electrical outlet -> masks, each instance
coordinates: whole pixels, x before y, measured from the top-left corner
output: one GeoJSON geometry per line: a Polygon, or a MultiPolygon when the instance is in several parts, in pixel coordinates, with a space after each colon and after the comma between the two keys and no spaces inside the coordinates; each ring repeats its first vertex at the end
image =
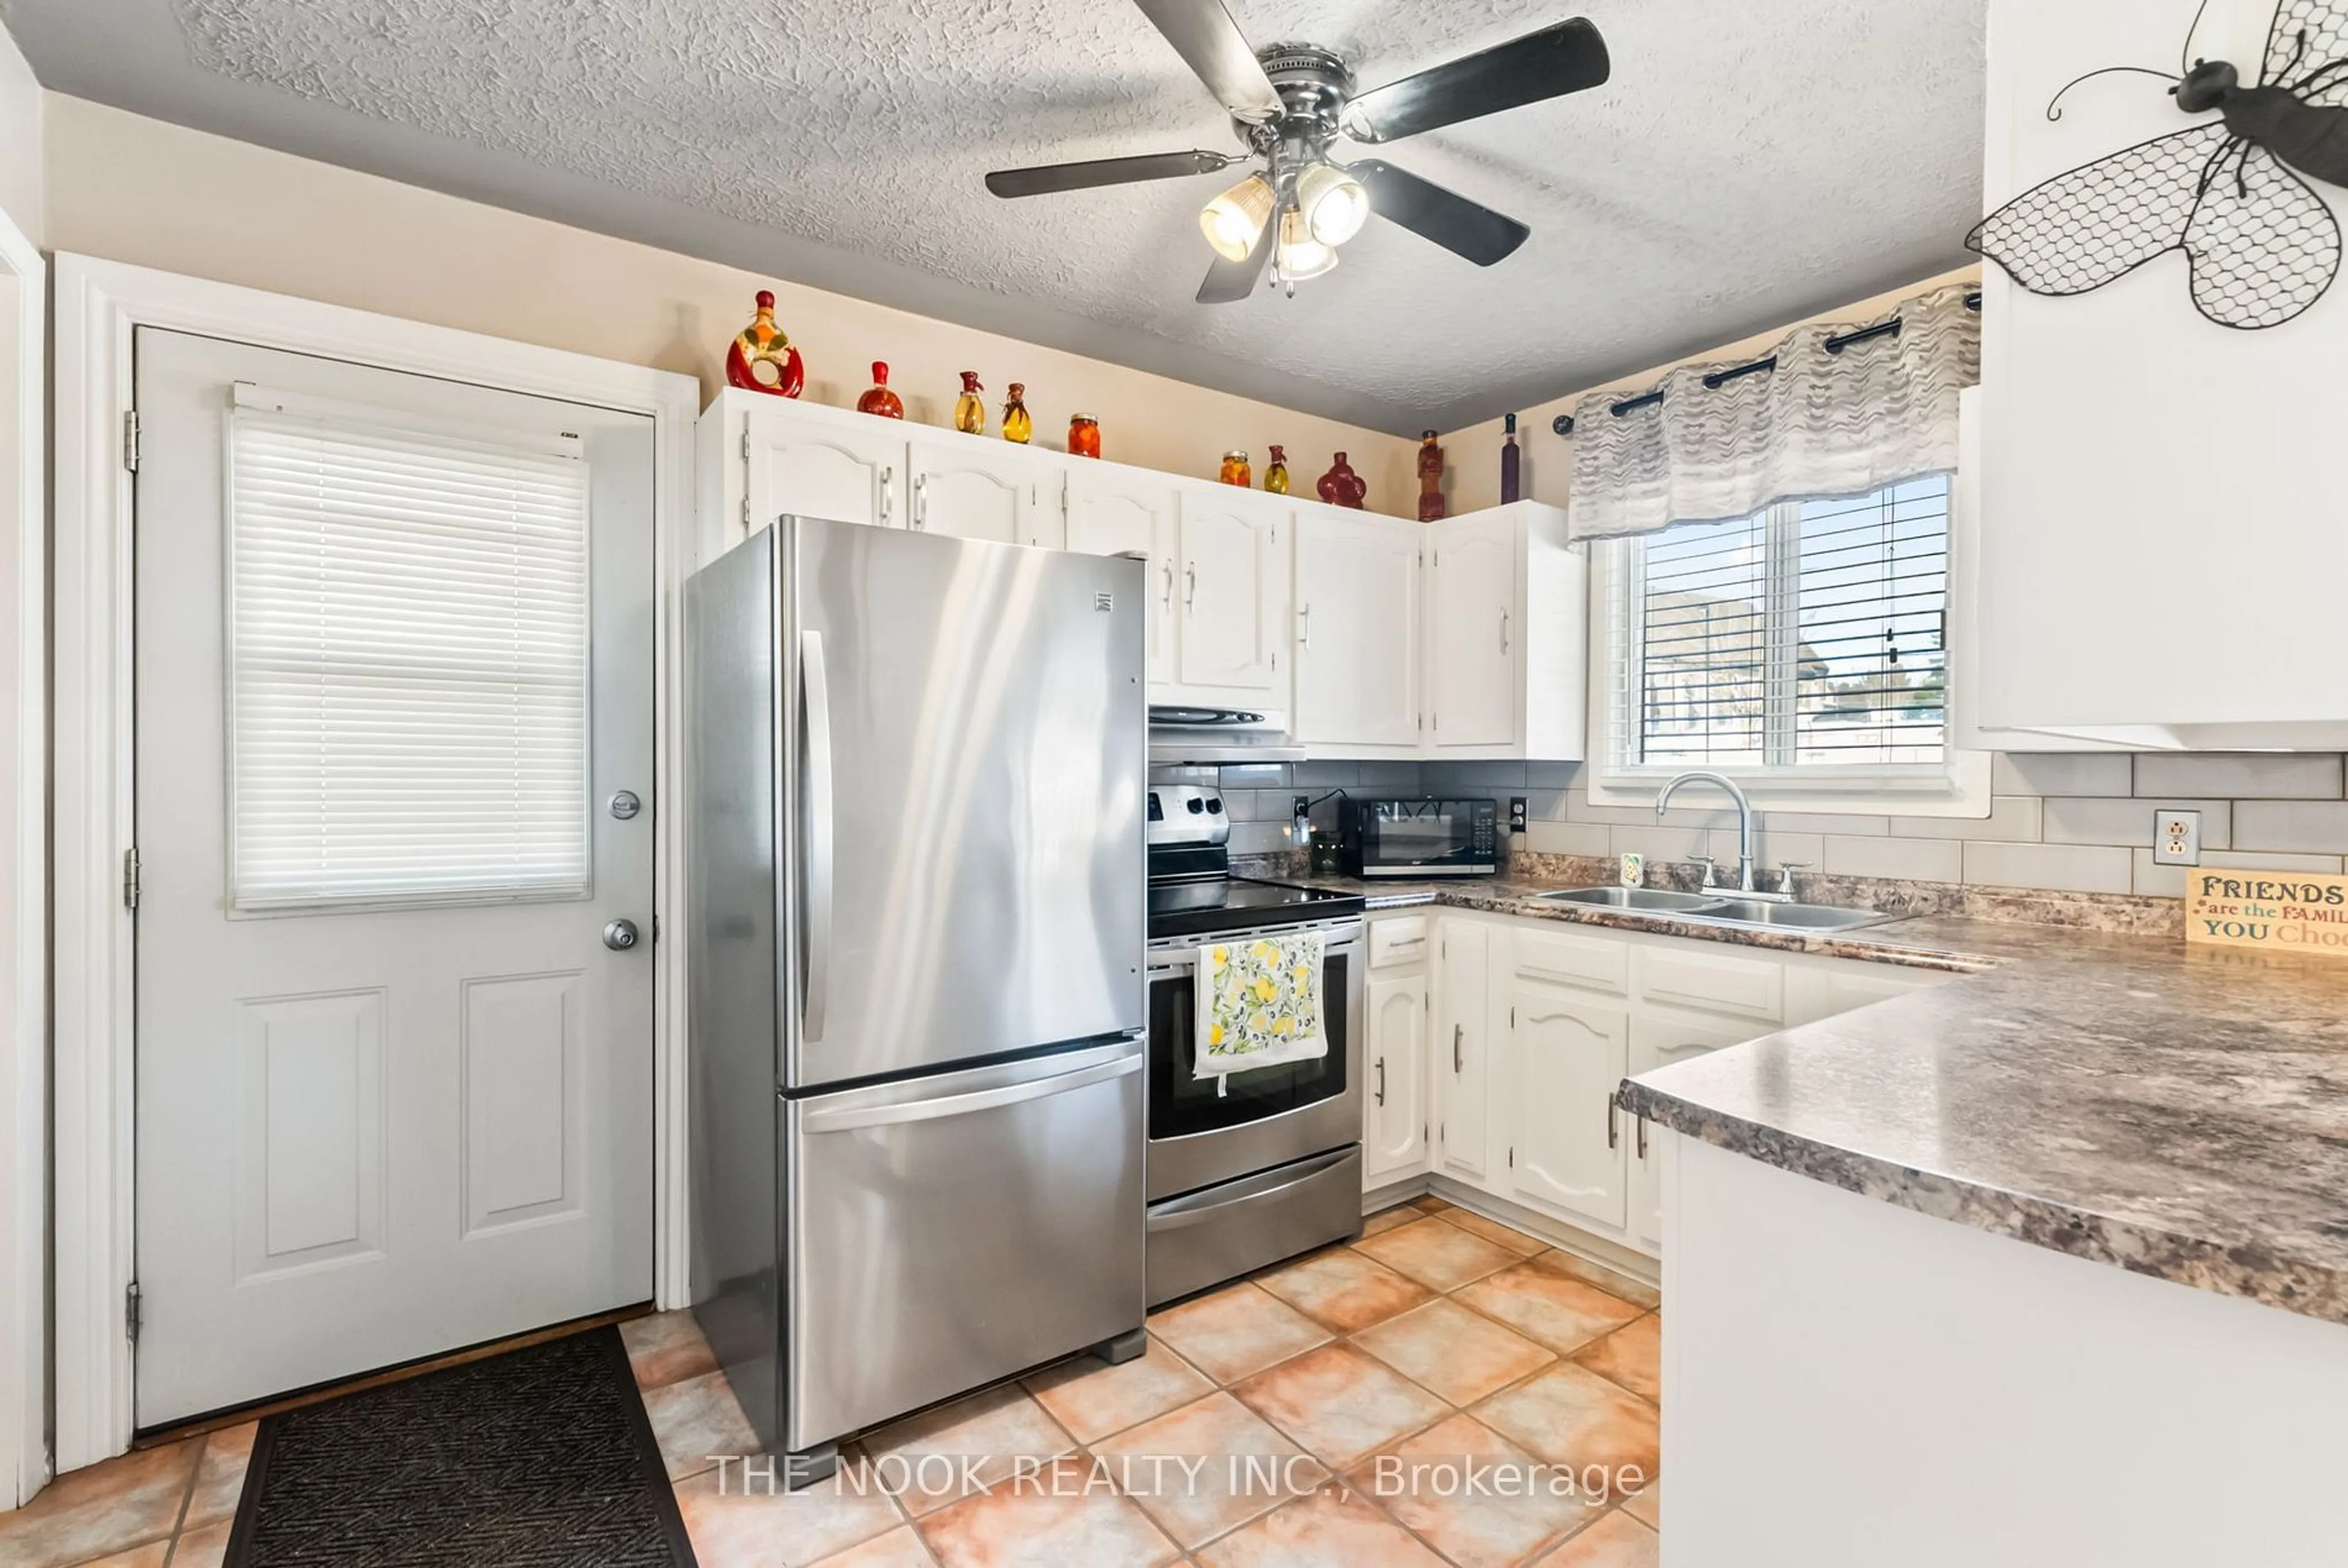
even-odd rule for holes
{"type": "Polygon", "coordinates": [[[2165,810],[2157,814],[2153,858],[2156,864],[2190,866],[2200,864],[2200,812],[2193,810],[2165,810]]]}
{"type": "Polygon", "coordinates": [[[1528,827],[1528,798],[1523,796],[1509,797],[1509,830],[1511,834],[1520,835],[1526,834],[1528,827]]]}

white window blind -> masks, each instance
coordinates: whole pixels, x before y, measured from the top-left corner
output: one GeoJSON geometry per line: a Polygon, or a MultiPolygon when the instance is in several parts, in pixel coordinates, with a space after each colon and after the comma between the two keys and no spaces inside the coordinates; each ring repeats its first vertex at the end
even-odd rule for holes
{"type": "Polygon", "coordinates": [[[233,907],[244,910],[358,904],[576,897],[587,892],[588,558],[586,477],[573,444],[489,442],[244,405],[232,414],[229,487],[231,873],[233,907]]]}
{"type": "Polygon", "coordinates": [[[1616,769],[1706,767],[1793,772],[1826,768],[1896,769],[1941,765],[1946,756],[1948,538],[1948,481],[1937,476],[1899,484],[1857,500],[1782,503],[1745,520],[1682,526],[1612,544],[1607,604],[1609,646],[1605,756],[1616,769]]]}

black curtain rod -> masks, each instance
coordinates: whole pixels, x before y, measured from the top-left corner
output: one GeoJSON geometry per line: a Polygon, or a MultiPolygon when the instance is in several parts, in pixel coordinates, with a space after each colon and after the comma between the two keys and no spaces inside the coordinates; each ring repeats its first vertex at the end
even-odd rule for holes
{"type": "MultiPolygon", "coordinates": [[[[1838,354],[1851,345],[1882,337],[1899,335],[1902,326],[1902,318],[1895,317],[1886,322],[1828,338],[1822,346],[1830,354],[1838,354]]],[[[1778,365],[1775,354],[1764,359],[1706,374],[1702,381],[1706,389],[1716,389],[1729,382],[1753,374],[1775,370],[1778,365]]],[[[1641,408],[1662,405],[1665,395],[1661,389],[1611,404],[1609,413],[1617,418],[1641,408]]],[[[1553,432],[1561,436],[1570,436],[1576,422],[1571,415],[1559,415],[1552,422],[1553,432]]],[[[1982,294],[1976,291],[1964,297],[1966,308],[1979,313],[1982,307],[1982,294]]]]}

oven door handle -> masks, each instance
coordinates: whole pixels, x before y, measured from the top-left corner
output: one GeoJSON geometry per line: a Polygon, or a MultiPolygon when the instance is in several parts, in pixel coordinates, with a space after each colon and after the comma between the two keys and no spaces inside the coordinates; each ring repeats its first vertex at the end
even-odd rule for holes
{"type": "Polygon", "coordinates": [[[1148,1216],[1147,1231],[1155,1234],[1192,1227],[1226,1215],[1235,1209],[1273,1200],[1357,1155],[1355,1146],[1348,1145],[1276,1173],[1286,1179],[1268,1186],[1241,1193],[1193,1207],[1169,1206],[1148,1216]]]}

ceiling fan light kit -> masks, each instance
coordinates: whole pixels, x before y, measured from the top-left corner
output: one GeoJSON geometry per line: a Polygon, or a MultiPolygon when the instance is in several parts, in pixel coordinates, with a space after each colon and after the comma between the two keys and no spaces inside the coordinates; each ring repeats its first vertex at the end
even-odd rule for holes
{"type": "Polygon", "coordinates": [[[1605,45],[1592,23],[1577,17],[1361,94],[1344,58],[1318,46],[1293,42],[1253,50],[1220,0],[1136,0],[1137,5],[1230,114],[1245,154],[1234,156],[1200,150],[1107,159],[992,172],[985,182],[995,196],[1012,199],[1218,171],[1236,163],[1260,163],[1250,177],[1210,200],[1200,213],[1200,230],[1218,257],[1197,295],[1201,303],[1231,302],[1247,297],[1265,277],[1292,294],[1295,283],[1324,274],[1337,264],[1336,248],[1355,236],[1371,215],[1381,216],[1481,266],[1492,266],[1521,246],[1530,231],[1514,220],[1375,158],[1348,166],[1329,155],[1340,138],[1377,144],[1600,86],[1612,70],[1605,45]]]}

